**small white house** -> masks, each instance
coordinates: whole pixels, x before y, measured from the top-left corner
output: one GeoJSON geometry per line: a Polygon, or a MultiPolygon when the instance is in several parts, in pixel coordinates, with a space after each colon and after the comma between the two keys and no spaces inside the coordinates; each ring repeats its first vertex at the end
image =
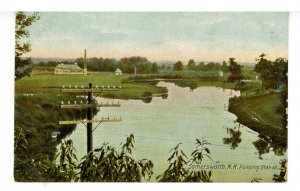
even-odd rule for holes
{"type": "Polygon", "coordinates": [[[118,67],[115,72],[115,73],[117,76],[121,76],[122,74],[122,72],[118,67]]]}
{"type": "Polygon", "coordinates": [[[223,77],[223,75],[224,75],[222,71],[219,72],[219,77],[223,77]]]}

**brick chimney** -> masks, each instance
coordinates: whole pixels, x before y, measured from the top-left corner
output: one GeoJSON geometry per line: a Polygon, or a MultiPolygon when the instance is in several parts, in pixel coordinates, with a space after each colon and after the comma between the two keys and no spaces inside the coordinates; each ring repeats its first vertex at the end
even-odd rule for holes
{"type": "Polygon", "coordinates": [[[84,65],[83,74],[86,75],[87,75],[87,67],[86,54],[86,48],[84,51],[84,65]]]}

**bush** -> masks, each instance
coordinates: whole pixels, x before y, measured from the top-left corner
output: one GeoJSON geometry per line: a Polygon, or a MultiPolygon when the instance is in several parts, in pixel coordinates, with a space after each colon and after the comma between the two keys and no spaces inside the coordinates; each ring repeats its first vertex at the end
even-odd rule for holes
{"type": "Polygon", "coordinates": [[[230,82],[240,81],[242,78],[242,76],[240,75],[232,74],[228,76],[227,81],[230,82]]]}

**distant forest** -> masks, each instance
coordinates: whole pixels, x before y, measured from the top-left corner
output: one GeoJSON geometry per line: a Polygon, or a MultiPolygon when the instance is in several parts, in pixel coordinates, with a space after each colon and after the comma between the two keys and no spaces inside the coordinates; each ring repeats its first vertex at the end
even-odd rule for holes
{"type": "MultiPolygon", "coordinates": [[[[118,67],[125,73],[131,73],[131,74],[135,72],[135,66],[136,68],[136,72],[145,74],[150,73],[158,73],[159,70],[176,70],[174,71],[184,70],[184,67],[181,61],[177,61],[174,65],[168,64],[157,64],[159,63],[149,61],[146,57],[134,56],[132,57],[125,57],[118,60],[114,58],[95,58],[97,57],[87,59],[87,66],[89,71],[99,71],[114,72],[118,67]]],[[[221,64],[217,62],[210,62],[205,64],[204,62],[195,63],[194,59],[189,59],[186,69],[190,70],[199,71],[219,71],[221,70],[226,72],[230,69],[225,61],[221,64]]],[[[83,58],[78,58],[73,61],[49,61],[47,62],[41,61],[35,66],[46,67],[55,67],[61,63],[68,64],[72,64],[77,63],[83,69],[83,58]]]]}
{"type": "MultiPolygon", "coordinates": [[[[103,71],[112,72],[119,68],[125,73],[133,73],[135,72],[135,68],[136,66],[137,73],[157,73],[159,69],[158,63],[154,62],[150,62],[147,58],[143,57],[135,56],[137,57],[125,57],[118,60],[114,58],[95,58],[97,57],[87,59],[87,64],[88,70],[93,71],[103,71]]],[[[64,61],[60,62],[56,61],[41,62],[37,64],[37,66],[52,67],[56,67],[59,63],[70,64],[77,63],[82,69],[83,67],[83,58],[77,58],[74,62],[70,61],[64,61]]]]}

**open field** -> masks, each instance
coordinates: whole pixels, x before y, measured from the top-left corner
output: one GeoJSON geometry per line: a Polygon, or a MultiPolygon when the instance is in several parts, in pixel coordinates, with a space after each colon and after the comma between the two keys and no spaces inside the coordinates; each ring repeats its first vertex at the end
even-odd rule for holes
{"type": "Polygon", "coordinates": [[[100,86],[121,86],[123,90],[122,92],[117,92],[103,93],[102,96],[107,97],[111,97],[125,99],[142,96],[146,92],[150,92],[154,94],[166,93],[166,89],[149,84],[129,83],[123,83],[121,80],[125,78],[121,76],[115,76],[114,73],[104,73],[100,74],[90,75],[85,76],[81,75],[39,75],[31,77],[24,78],[17,81],[15,85],[15,89],[16,95],[21,94],[28,93],[39,94],[43,93],[50,94],[59,94],[62,86],[68,87],[70,85],[74,88],[75,84],[79,87],[83,86],[87,87],[89,83],[100,86]]]}

